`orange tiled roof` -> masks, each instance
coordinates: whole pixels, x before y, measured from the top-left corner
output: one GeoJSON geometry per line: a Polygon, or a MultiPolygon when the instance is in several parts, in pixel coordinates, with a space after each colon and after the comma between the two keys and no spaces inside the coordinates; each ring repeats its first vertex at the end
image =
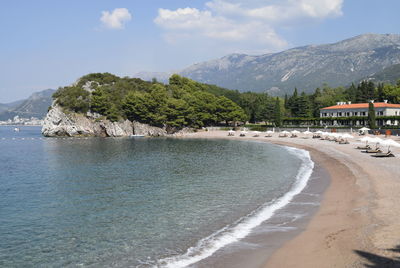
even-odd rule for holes
{"type": "MultiPolygon", "coordinates": [[[[337,105],[323,108],[320,110],[337,109],[357,109],[368,108],[369,104],[370,103],[358,103],[354,104],[349,104],[337,105]]],[[[374,103],[374,108],[400,108],[400,104],[393,104],[381,102],[376,102],[378,103],[374,103]]]]}

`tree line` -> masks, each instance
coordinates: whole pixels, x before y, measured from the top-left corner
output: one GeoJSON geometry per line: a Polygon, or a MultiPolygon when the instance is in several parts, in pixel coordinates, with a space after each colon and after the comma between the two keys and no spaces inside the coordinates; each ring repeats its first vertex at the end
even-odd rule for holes
{"type": "Polygon", "coordinates": [[[193,127],[197,128],[221,123],[248,122],[252,123],[261,122],[268,122],[280,127],[284,119],[293,118],[313,119],[319,117],[319,112],[321,108],[334,105],[338,102],[350,101],[354,103],[360,103],[372,100],[379,101],[387,100],[391,103],[400,103],[400,80],[396,85],[389,84],[375,83],[371,81],[365,81],[345,87],[332,88],[327,85],[316,89],[312,94],[308,94],[295,88],[293,94],[282,97],[273,97],[266,93],[240,92],[198,82],[176,75],[171,76],[168,84],[159,83],[155,78],[150,82],[136,78],[120,77],[107,73],[97,73],[84,76],[71,86],[61,88],[53,95],[60,105],[66,109],[77,113],[95,112],[113,121],[124,119],[134,120],[157,126],[166,126],[173,128],[193,127]]]}
{"type": "Polygon", "coordinates": [[[246,112],[237,103],[222,95],[211,94],[216,87],[204,84],[176,75],[171,76],[168,86],[155,80],[149,82],[139,79],[126,77],[122,78],[108,73],[97,73],[84,76],[71,86],[59,88],[53,97],[60,106],[67,112],[84,113],[96,113],[112,121],[126,120],[137,121],[155,126],[165,127],[170,130],[188,127],[198,128],[217,124],[221,122],[245,122],[248,118],[246,112]]]}

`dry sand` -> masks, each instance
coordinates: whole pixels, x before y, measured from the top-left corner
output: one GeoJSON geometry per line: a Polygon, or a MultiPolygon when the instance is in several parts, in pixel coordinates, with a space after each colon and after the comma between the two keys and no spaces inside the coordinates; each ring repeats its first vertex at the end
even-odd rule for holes
{"type": "Polygon", "coordinates": [[[324,196],[319,210],[311,220],[306,229],[296,237],[286,243],[266,260],[265,267],[366,267],[400,267],[400,260],[399,256],[400,248],[400,199],[400,148],[391,148],[396,157],[392,158],[374,158],[353,148],[363,143],[350,139],[350,144],[344,145],[328,141],[316,139],[290,138],[268,137],[252,137],[251,133],[239,138],[237,131],[235,137],[228,137],[226,131],[210,131],[188,134],[184,137],[203,138],[222,138],[258,140],[301,148],[309,151],[313,160],[324,167],[329,173],[331,177],[331,183],[324,196]]]}

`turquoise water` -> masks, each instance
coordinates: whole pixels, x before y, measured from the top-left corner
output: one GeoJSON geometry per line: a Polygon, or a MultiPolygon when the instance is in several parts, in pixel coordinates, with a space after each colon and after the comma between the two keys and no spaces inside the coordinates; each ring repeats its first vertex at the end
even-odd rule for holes
{"type": "Polygon", "coordinates": [[[42,138],[38,127],[24,127],[17,133],[10,127],[0,127],[0,267],[40,266],[139,267],[166,264],[184,255],[196,258],[206,249],[218,248],[216,241],[233,228],[240,226],[240,222],[251,217],[254,213],[291,190],[303,161],[298,155],[282,147],[256,142],[220,140],[189,140],[158,138],[113,139],[109,138],[42,138]]]}

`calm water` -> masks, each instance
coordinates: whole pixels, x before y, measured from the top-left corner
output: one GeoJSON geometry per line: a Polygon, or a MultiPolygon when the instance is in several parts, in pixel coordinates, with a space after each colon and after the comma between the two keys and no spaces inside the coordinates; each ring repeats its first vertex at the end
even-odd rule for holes
{"type": "Polygon", "coordinates": [[[13,132],[13,128],[2,126],[0,133],[0,267],[45,266],[136,267],[169,263],[171,256],[183,256],[191,246],[190,255],[196,256],[204,251],[204,247],[216,247],[212,240],[222,236],[256,211],[278,197],[282,196],[292,188],[303,160],[294,153],[277,146],[254,142],[219,140],[189,140],[137,138],[133,139],[106,139],[102,138],[76,139],[42,138],[38,127],[23,127],[19,133],[13,132]]]}

